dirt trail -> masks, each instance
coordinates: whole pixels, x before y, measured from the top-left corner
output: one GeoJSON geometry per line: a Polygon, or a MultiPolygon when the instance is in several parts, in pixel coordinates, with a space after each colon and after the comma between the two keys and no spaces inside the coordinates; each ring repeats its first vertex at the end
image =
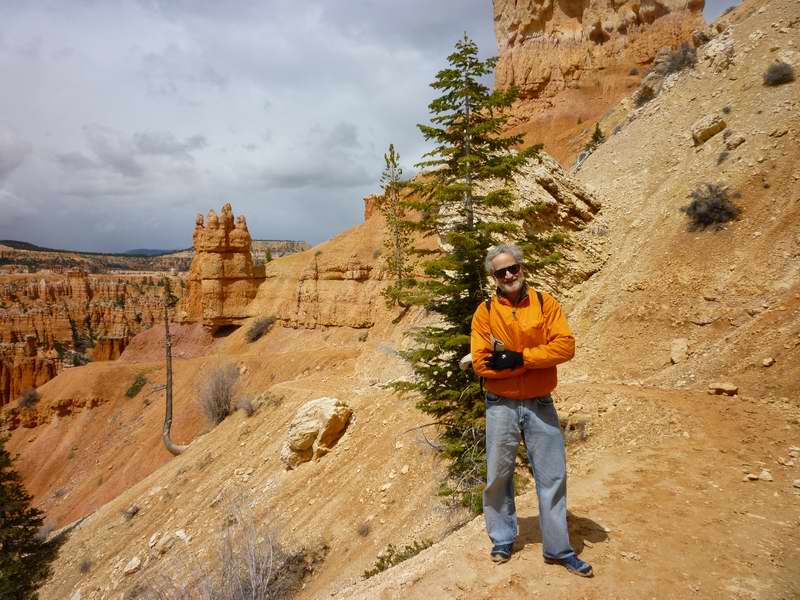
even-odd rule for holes
{"type": "Polygon", "coordinates": [[[396,568],[353,587],[341,590],[335,597],[356,599],[425,598],[479,599],[532,597],[601,599],[612,598],[800,598],[800,491],[792,486],[800,469],[778,464],[800,440],[776,424],[784,419],[771,407],[756,399],[719,397],[693,392],[614,386],[595,386],[574,392],[629,395],[634,426],[640,435],[647,435],[648,413],[679,414],[682,418],[671,417],[673,431],[646,443],[624,442],[624,435],[613,445],[571,458],[572,473],[569,486],[570,532],[574,548],[595,567],[596,576],[588,581],[542,562],[535,493],[528,493],[519,498],[520,536],[511,562],[497,566],[488,559],[490,545],[480,517],[446,540],[396,568]],[[760,474],[762,467],[770,471],[775,481],[743,481],[746,472],[760,474]]]}

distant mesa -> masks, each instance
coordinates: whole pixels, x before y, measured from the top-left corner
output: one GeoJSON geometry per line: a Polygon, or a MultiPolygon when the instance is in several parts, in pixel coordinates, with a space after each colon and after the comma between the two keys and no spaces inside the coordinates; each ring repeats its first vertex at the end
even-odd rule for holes
{"type": "Polygon", "coordinates": [[[188,278],[188,293],[178,312],[180,320],[186,322],[201,322],[213,331],[228,325],[240,324],[247,316],[246,308],[255,297],[259,286],[265,277],[265,267],[254,265],[252,254],[252,241],[244,215],[234,216],[231,205],[226,202],[218,216],[213,209],[208,212],[207,220],[201,213],[197,215],[193,238],[194,253],[188,278]]]}

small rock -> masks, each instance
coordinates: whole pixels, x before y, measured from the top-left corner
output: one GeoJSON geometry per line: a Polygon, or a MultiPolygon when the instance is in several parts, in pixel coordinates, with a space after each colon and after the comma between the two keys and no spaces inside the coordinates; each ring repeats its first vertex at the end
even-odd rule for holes
{"type": "Polygon", "coordinates": [[[80,590],[76,590],[72,595],[70,598],[70,600],[81,600],[81,594],[80,590]]]}
{"type": "Polygon", "coordinates": [[[755,481],[759,479],[759,476],[752,473],[747,473],[743,479],[743,481],[755,481]]]}
{"type": "Polygon", "coordinates": [[[762,365],[765,367],[769,367],[775,364],[775,359],[771,357],[766,358],[762,360],[762,365]]]}
{"type": "Polygon", "coordinates": [[[672,364],[678,364],[686,361],[688,357],[688,340],[685,338],[676,338],[671,341],[670,358],[672,364]]]}
{"type": "Polygon", "coordinates": [[[409,471],[409,467],[406,463],[405,465],[403,465],[400,471],[400,472],[402,475],[406,475],[409,471]]]}
{"type": "Polygon", "coordinates": [[[380,491],[383,493],[387,492],[391,487],[392,485],[391,483],[387,483],[380,487],[380,491]]]}
{"type": "Polygon", "coordinates": [[[128,509],[124,511],[124,517],[128,520],[132,519],[140,510],[139,506],[133,503],[128,509]]]}
{"type": "Polygon", "coordinates": [[[633,552],[621,552],[622,559],[623,558],[628,560],[641,561],[640,557],[637,553],[633,552]]]}
{"type": "Polygon", "coordinates": [[[160,533],[159,534],[158,532],[153,534],[150,538],[148,542],[148,547],[153,548],[156,544],[158,540],[160,533]]]}
{"type": "Polygon", "coordinates": [[[691,129],[691,133],[695,146],[699,146],[718,133],[725,129],[726,125],[725,121],[718,115],[706,115],[694,123],[691,129]]]}
{"type": "Polygon", "coordinates": [[[709,394],[718,395],[724,394],[730,396],[735,396],[738,392],[738,387],[732,383],[728,382],[718,382],[709,384],[708,389],[709,394]]]}
{"type": "Polygon", "coordinates": [[[759,474],[758,479],[764,481],[773,481],[773,477],[770,472],[766,469],[762,469],[761,473],[759,474]]]}
{"type": "Polygon", "coordinates": [[[738,134],[734,134],[729,137],[725,142],[725,146],[727,150],[733,150],[744,143],[745,143],[745,139],[742,135],[738,134]]]}
{"type": "Polygon", "coordinates": [[[183,541],[188,543],[191,539],[191,537],[184,529],[180,529],[175,531],[175,536],[183,541]]]}
{"type": "Polygon", "coordinates": [[[136,556],[130,560],[126,566],[123,571],[125,575],[130,575],[136,573],[141,567],[141,560],[136,556]]]}
{"type": "Polygon", "coordinates": [[[794,480],[793,485],[793,487],[798,488],[800,489],[800,479],[796,480],[794,480]]]}
{"type": "Polygon", "coordinates": [[[175,543],[176,539],[172,534],[167,533],[158,541],[155,548],[157,552],[161,555],[166,554],[172,547],[175,543]]]}

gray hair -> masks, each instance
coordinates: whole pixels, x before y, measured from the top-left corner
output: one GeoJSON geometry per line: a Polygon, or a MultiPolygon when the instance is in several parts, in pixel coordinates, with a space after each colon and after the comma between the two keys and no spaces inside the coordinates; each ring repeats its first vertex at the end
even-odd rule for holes
{"type": "Polygon", "coordinates": [[[487,274],[493,274],[492,261],[499,255],[504,253],[511,254],[517,262],[518,264],[522,264],[524,260],[524,256],[520,247],[515,244],[500,244],[490,248],[486,256],[484,265],[487,274]]]}

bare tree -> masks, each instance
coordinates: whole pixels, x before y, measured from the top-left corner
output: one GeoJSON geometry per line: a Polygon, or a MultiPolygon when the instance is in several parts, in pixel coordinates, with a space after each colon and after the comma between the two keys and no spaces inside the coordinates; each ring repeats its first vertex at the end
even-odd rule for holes
{"type": "Polygon", "coordinates": [[[164,323],[165,345],[166,383],[166,402],[164,423],[162,433],[162,440],[167,450],[174,455],[178,455],[184,452],[188,447],[188,445],[177,445],[171,440],[171,436],[173,395],[173,382],[171,340],[169,325],[169,307],[175,304],[177,299],[172,293],[169,280],[164,278],[164,323]]]}

